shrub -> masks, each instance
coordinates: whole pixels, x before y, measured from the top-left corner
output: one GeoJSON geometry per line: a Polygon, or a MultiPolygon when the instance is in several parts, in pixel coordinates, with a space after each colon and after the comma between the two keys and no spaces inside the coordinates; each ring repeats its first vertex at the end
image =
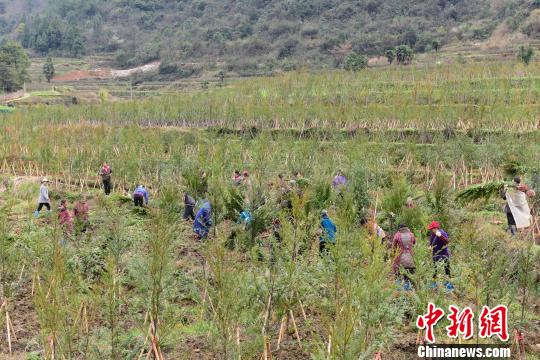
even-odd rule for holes
{"type": "Polygon", "coordinates": [[[528,65],[532,59],[534,55],[534,51],[532,47],[528,46],[529,47],[526,47],[522,45],[519,49],[517,56],[518,61],[522,62],[523,64],[528,65]]]}
{"type": "Polygon", "coordinates": [[[399,64],[408,64],[412,61],[413,57],[413,50],[407,45],[400,45],[395,48],[396,60],[399,64]]]}
{"type": "Polygon", "coordinates": [[[359,54],[355,52],[351,52],[346,58],[344,68],[349,71],[358,71],[362,69],[367,67],[368,63],[368,60],[366,56],[362,55],[359,54]]]}

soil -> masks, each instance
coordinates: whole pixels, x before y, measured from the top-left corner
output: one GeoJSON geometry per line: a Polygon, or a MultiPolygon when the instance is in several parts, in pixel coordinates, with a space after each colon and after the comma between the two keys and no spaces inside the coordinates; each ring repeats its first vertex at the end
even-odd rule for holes
{"type": "MultiPolygon", "coordinates": [[[[39,334],[39,325],[32,298],[32,283],[29,281],[24,283],[17,289],[15,294],[8,304],[9,315],[15,332],[16,339],[12,339],[12,350],[15,354],[19,353],[22,354],[34,351],[39,351],[39,347],[33,347],[33,344],[39,346],[39,342],[31,341],[35,336],[39,334]]],[[[0,337],[0,358],[3,359],[8,350],[8,344],[3,331],[0,337]]],[[[22,356],[20,357],[14,356],[9,359],[14,359],[25,358],[22,356]]]]}
{"type": "Polygon", "coordinates": [[[102,79],[125,78],[140,72],[144,73],[146,72],[157,71],[161,63],[159,62],[153,62],[138,67],[121,70],[116,70],[109,68],[100,68],[89,70],[79,70],[73,71],[57,76],[52,79],[53,82],[62,82],[95,79],[102,79]]]}

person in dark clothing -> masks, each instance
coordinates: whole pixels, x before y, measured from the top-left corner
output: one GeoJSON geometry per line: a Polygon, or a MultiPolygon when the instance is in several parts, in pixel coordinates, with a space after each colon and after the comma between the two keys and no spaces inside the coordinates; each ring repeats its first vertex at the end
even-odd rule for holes
{"type": "MultiPolygon", "coordinates": [[[[446,275],[449,279],[451,275],[450,268],[450,252],[448,248],[449,236],[444,230],[440,229],[440,224],[436,221],[434,221],[427,227],[430,232],[430,245],[432,249],[432,257],[434,264],[436,268],[434,274],[434,280],[437,276],[437,270],[440,265],[438,264],[443,264],[446,275]]],[[[446,288],[450,290],[454,288],[448,280],[446,283],[446,288]]]]}
{"type": "Polygon", "coordinates": [[[184,208],[183,219],[186,220],[190,220],[188,219],[194,220],[195,218],[195,213],[194,211],[196,203],[193,197],[191,197],[186,191],[184,194],[184,208]]]}
{"type": "Polygon", "coordinates": [[[111,178],[112,170],[109,165],[105,162],[104,163],[101,169],[100,174],[102,178],[103,185],[105,194],[108,195],[110,194],[112,186],[111,183],[111,178]]]}

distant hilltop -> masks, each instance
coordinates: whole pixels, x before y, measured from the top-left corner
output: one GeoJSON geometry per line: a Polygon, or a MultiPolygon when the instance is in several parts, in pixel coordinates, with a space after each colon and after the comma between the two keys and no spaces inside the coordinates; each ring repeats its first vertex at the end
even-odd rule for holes
{"type": "Polygon", "coordinates": [[[130,72],[132,68],[161,61],[169,71],[181,72],[179,63],[196,63],[209,69],[222,61],[228,71],[248,73],[260,68],[289,70],[302,67],[329,68],[343,67],[347,55],[352,52],[371,58],[384,57],[386,51],[400,45],[408,45],[415,53],[436,52],[449,46],[461,45],[488,48],[514,47],[540,39],[540,0],[493,1],[489,0],[286,0],[185,0],[181,1],[147,0],[118,1],[98,0],[2,0],[0,4],[0,36],[4,39],[15,39],[37,56],[78,57],[89,55],[106,55],[114,60],[110,67],[130,72]]]}

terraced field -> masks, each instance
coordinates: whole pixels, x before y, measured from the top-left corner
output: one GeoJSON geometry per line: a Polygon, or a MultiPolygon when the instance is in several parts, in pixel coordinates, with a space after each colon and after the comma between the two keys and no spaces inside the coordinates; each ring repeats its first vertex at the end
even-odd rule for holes
{"type": "MultiPolygon", "coordinates": [[[[164,95],[158,84],[143,84],[161,96],[121,101],[102,98],[97,104],[39,105],[19,108],[0,117],[0,292],[5,301],[0,311],[0,358],[172,359],[373,359],[413,359],[424,335],[416,326],[417,316],[424,313],[430,301],[447,310],[449,305],[469,306],[478,320],[482,306],[508,305],[508,323],[514,355],[533,360],[539,357],[540,265],[538,210],[540,202],[540,141],[539,121],[540,65],[537,61],[526,67],[519,63],[494,61],[485,63],[373,68],[356,73],[337,71],[288,73],[273,77],[227,81],[225,86],[164,95]],[[511,237],[498,193],[482,193],[480,185],[509,183],[516,174],[537,193],[528,199],[534,215],[532,225],[511,237]],[[413,258],[416,268],[410,276],[412,289],[406,289],[391,265],[398,254],[392,251],[392,237],[402,222],[416,235],[413,258]],[[436,219],[450,235],[451,277],[433,263],[425,227],[436,219]],[[194,234],[192,221],[182,219],[184,192],[195,197],[197,210],[206,200],[212,204],[212,224],[208,239],[201,241],[194,234]],[[66,231],[55,210],[61,199],[67,199],[69,211],[82,196],[89,198],[89,224],[86,231],[66,231]],[[337,227],[336,243],[327,254],[319,254],[321,210],[326,210],[337,227]],[[51,180],[49,190],[54,212],[34,216],[41,177],[51,180]],[[113,195],[104,196],[98,172],[104,160],[112,166],[113,195]],[[137,184],[145,184],[150,193],[148,208],[133,207],[130,195],[137,184]],[[346,188],[334,189],[330,183],[339,169],[349,179],[346,188]],[[236,169],[249,171],[248,179],[236,186],[230,178],[236,169]],[[479,195],[464,201],[457,196],[465,189],[476,189],[479,195]],[[373,233],[373,223],[380,225],[389,236],[382,240],[373,233]]],[[[447,318],[434,329],[439,343],[502,344],[497,338],[450,339],[446,335],[447,318]]],[[[91,91],[107,88],[112,95],[126,84],[96,83],[70,84],[91,91]]]]}

